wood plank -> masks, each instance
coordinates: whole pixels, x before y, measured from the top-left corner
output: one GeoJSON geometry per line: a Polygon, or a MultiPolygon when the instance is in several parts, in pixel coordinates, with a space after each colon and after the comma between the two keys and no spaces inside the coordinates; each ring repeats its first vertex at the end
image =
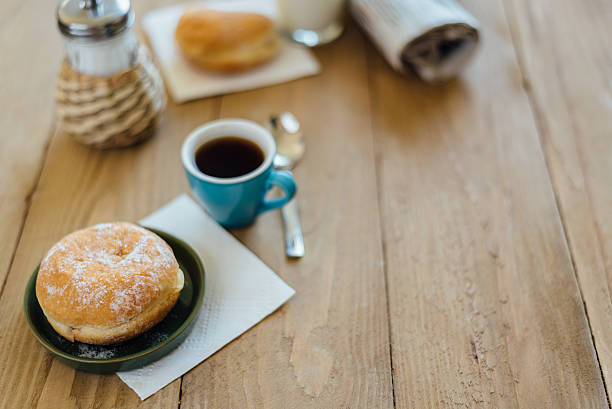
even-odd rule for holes
{"type": "Polygon", "coordinates": [[[76,229],[102,221],[117,220],[138,220],[188,189],[180,162],[180,146],[187,133],[196,126],[217,116],[219,104],[217,99],[210,99],[181,106],[170,105],[156,137],[149,142],[130,149],[102,152],[96,152],[80,146],[60,134],[54,135],[38,188],[32,199],[32,204],[0,304],[2,315],[0,325],[0,407],[62,407],[69,404],[80,408],[97,407],[178,407],[180,380],[175,381],[144,403],[116,376],[100,376],[72,370],[53,360],[36,341],[29,331],[22,312],[22,297],[27,279],[48,248],[62,236],[76,229]]]}
{"type": "Polygon", "coordinates": [[[45,2],[17,0],[5,0],[0,3],[0,70],[3,79],[0,88],[0,129],[4,130],[0,142],[0,221],[0,287],[0,294],[15,250],[29,204],[29,198],[37,183],[47,143],[51,136],[54,108],[55,74],[61,57],[60,38],[56,35],[52,17],[56,6],[54,2],[45,2]]]}
{"type": "Polygon", "coordinates": [[[376,193],[375,171],[363,42],[362,37],[352,26],[340,41],[316,51],[323,65],[322,75],[281,86],[223,97],[221,117],[244,117],[263,122],[270,113],[291,110],[303,122],[307,144],[305,159],[295,171],[299,186],[299,201],[307,249],[306,257],[296,262],[287,261],[284,254],[279,213],[264,214],[253,227],[236,233],[240,239],[297,290],[297,294],[284,307],[184,376],[181,408],[211,407],[288,408],[312,407],[323,408],[388,408],[393,407],[385,290],[376,193]]]}
{"type": "Polygon", "coordinates": [[[601,367],[607,385],[608,399],[612,400],[612,221],[609,216],[612,203],[612,188],[609,181],[612,170],[612,81],[612,50],[610,40],[612,36],[612,3],[604,0],[569,0],[532,2],[520,0],[506,2],[521,62],[530,86],[527,90],[532,99],[543,138],[544,147],[567,235],[601,367]]]}
{"type": "MultiPolygon", "coordinates": [[[[118,151],[94,152],[78,145],[59,133],[54,133],[37,189],[27,186],[27,180],[18,180],[23,190],[31,190],[31,206],[0,303],[1,314],[0,327],[0,408],[31,407],[47,408],[68,407],[89,408],[178,407],[181,381],[177,380],[143,403],[117,376],[101,376],[75,371],[52,359],[29,333],[22,311],[22,295],[29,275],[51,244],[72,230],[104,220],[135,220],[149,213],[187,189],[179,159],[180,146],[185,135],[194,127],[217,116],[219,103],[216,98],[179,107],[170,103],[160,130],[153,140],[137,147],[118,151]]],[[[49,38],[51,45],[38,55],[47,59],[39,64],[52,78],[32,69],[32,56],[19,60],[19,65],[14,68],[16,84],[35,85],[47,81],[54,90],[56,70],[62,52],[53,48],[53,39],[60,39],[58,32],[39,34],[39,26],[55,28],[52,22],[53,11],[34,3],[22,2],[20,6],[2,10],[12,15],[17,12],[19,27],[37,34],[38,45],[41,38],[49,38]],[[47,50],[58,58],[49,58],[47,50]],[[22,80],[31,75],[27,82],[22,80]]],[[[5,152],[19,158],[31,159],[36,153],[36,145],[32,142],[5,152]]],[[[24,110],[22,117],[15,115],[4,129],[20,131],[21,121],[13,124],[13,118],[30,117],[39,105],[32,104],[33,111],[24,108],[19,102],[15,106],[24,110]]],[[[149,8],[162,5],[163,1],[136,4],[137,14],[149,8]]],[[[48,134],[48,130],[32,126],[24,128],[29,132],[48,134]]],[[[3,36],[1,40],[13,41],[14,37],[3,36]]],[[[45,88],[37,97],[44,99],[45,88]]],[[[13,204],[13,193],[7,196],[13,204]]],[[[37,135],[28,135],[36,142],[37,135]]],[[[3,185],[2,192],[8,191],[3,185]]]]}
{"type": "Polygon", "coordinates": [[[463,2],[483,23],[484,48],[462,79],[434,87],[395,75],[371,48],[371,79],[386,265],[387,270],[396,407],[460,408],[608,408],[606,397],[585,314],[527,96],[521,87],[521,77],[501,1],[479,2],[472,0],[463,2]]]}

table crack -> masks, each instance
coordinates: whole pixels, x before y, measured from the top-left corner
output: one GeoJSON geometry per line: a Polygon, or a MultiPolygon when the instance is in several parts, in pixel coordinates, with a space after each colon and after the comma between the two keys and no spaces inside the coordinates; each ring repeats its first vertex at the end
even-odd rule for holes
{"type": "Polygon", "coordinates": [[[20,245],[25,226],[31,207],[34,195],[38,189],[42,175],[48,156],[49,149],[54,136],[56,133],[56,126],[54,125],[51,129],[43,147],[39,168],[38,168],[31,188],[26,195],[24,202],[25,204],[21,222],[19,226],[18,232],[13,250],[11,254],[4,278],[0,286],[0,299],[2,296],[18,250],[20,245]]]}
{"type": "MultiPolygon", "coordinates": [[[[393,408],[397,408],[396,399],[394,377],[393,352],[392,331],[392,324],[390,302],[390,295],[388,279],[387,247],[385,237],[385,229],[383,221],[383,214],[381,184],[382,184],[381,173],[381,164],[380,153],[377,148],[373,117],[371,114],[370,119],[370,128],[371,132],[374,157],[374,166],[376,186],[378,210],[378,223],[380,230],[380,238],[383,261],[383,274],[385,290],[388,328],[389,356],[393,408]]],[[[372,90],[373,86],[372,73],[374,71],[371,66],[371,58],[366,58],[366,70],[368,73],[368,91],[370,112],[373,105],[373,99],[372,90]]],[[[370,46],[365,49],[365,55],[371,54],[372,50],[370,46]]]]}

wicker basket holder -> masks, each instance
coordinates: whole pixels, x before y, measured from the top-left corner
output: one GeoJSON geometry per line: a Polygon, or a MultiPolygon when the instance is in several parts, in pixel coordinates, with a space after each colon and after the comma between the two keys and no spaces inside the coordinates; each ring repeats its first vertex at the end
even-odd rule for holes
{"type": "Polygon", "coordinates": [[[99,149],[117,148],[129,146],[147,139],[154,133],[166,103],[166,98],[161,77],[144,46],[140,46],[136,55],[136,62],[132,68],[108,77],[91,76],[79,73],[73,70],[66,60],[62,63],[59,75],[56,94],[57,110],[61,130],[83,144],[99,149]]]}

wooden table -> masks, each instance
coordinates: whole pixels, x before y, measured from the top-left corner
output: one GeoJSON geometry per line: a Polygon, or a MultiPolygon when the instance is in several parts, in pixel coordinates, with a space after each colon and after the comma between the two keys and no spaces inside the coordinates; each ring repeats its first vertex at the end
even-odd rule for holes
{"type": "MultiPolygon", "coordinates": [[[[324,67],[321,75],[277,86],[178,105],[170,103],[157,137],[145,144],[124,151],[96,152],[77,145],[55,129],[53,95],[62,46],[54,24],[54,1],[4,0],[0,6],[0,238],[0,407],[5,408],[130,408],[134,407],[187,408],[609,408],[612,388],[612,33],[612,3],[608,0],[464,0],[464,4],[483,23],[484,43],[478,57],[459,80],[435,87],[394,73],[360,31],[350,24],[342,39],[315,52],[324,67]],[[232,232],[298,292],[283,308],[143,403],[117,376],[101,376],[75,371],[51,358],[30,334],[21,309],[25,282],[47,249],[62,236],[78,228],[108,220],[137,220],[188,189],[178,157],[182,140],[195,126],[219,117],[244,117],[259,121],[280,110],[292,110],[304,124],[308,153],[296,172],[308,256],[294,263],[283,254],[280,214],[265,213],[252,228],[232,232]]],[[[137,16],[171,1],[136,1],[137,16]]]]}

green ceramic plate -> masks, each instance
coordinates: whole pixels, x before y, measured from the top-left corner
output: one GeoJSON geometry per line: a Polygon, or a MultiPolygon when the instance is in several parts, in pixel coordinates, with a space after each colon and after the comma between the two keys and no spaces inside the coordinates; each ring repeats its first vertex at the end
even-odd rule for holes
{"type": "Polygon", "coordinates": [[[38,266],[27,284],[24,299],[24,304],[26,320],[38,341],[52,354],[66,364],[80,370],[98,373],[107,373],[138,368],[161,358],[179,345],[192,329],[201,306],[204,293],[204,269],[196,252],[184,242],[164,232],[153,229],[149,229],[165,240],[171,247],[185,276],[184,287],[175,306],[161,322],[150,330],[138,337],[120,344],[101,346],[68,341],[62,337],[51,327],[41,309],[35,294],[35,286],[38,266]]]}

